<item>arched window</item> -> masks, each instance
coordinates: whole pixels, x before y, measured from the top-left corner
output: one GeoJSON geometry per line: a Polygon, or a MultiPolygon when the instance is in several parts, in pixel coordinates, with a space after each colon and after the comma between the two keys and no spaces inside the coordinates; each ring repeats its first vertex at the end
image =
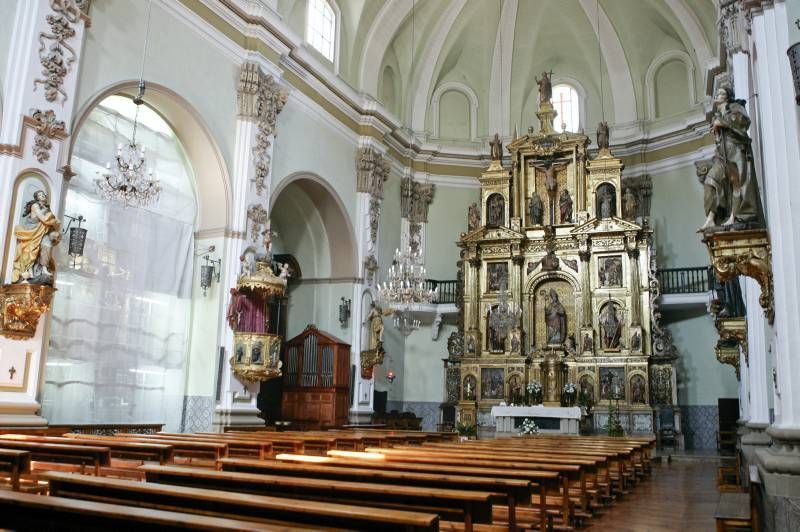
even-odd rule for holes
{"type": "Polygon", "coordinates": [[[306,29],[306,40],[325,57],[334,63],[335,55],[337,17],[333,7],[328,0],[308,0],[308,11],[306,29]]]}
{"type": "Polygon", "coordinates": [[[574,87],[566,84],[558,84],[552,88],[552,99],[553,105],[558,113],[554,126],[558,130],[565,129],[570,132],[577,132],[580,128],[580,102],[578,93],[574,87]]]}
{"type": "Polygon", "coordinates": [[[169,124],[154,109],[142,104],[139,110],[136,140],[146,148],[147,164],[163,188],[158,202],[145,208],[125,207],[99,198],[94,182],[109,160],[113,165],[116,147],[131,138],[136,107],[129,96],[115,95],[104,99],[90,112],[77,134],[70,163],[76,174],[67,184],[64,214],[86,217],[87,238],[83,256],[74,260],[62,251],[58,255],[57,297],[54,304],[43,397],[43,412],[53,423],[151,422],[164,421],[169,430],[180,430],[181,405],[184,400],[191,333],[195,227],[198,209],[194,186],[195,176],[179,141],[169,124]]]}

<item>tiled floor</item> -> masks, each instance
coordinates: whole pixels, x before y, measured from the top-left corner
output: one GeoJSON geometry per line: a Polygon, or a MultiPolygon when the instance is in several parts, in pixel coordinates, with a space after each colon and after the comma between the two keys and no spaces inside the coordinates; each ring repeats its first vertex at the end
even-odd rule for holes
{"type": "Polygon", "coordinates": [[[702,532],[715,530],[714,513],[719,497],[716,485],[716,477],[717,465],[714,461],[674,461],[670,464],[655,464],[652,476],[635,487],[630,494],[589,522],[589,530],[607,532],[656,532],[665,531],[702,532]]]}

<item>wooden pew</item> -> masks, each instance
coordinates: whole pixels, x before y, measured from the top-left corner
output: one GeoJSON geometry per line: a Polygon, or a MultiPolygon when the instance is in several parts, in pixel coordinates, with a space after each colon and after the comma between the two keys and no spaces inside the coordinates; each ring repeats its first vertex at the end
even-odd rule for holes
{"type": "Polygon", "coordinates": [[[80,465],[82,470],[88,465],[92,466],[95,475],[99,475],[101,466],[109,466],[111,461],[110,451],[108,447],[44,443],[9,440],[0,440],[0,449],[7,449],[29,451],[31,460],[52,463],[63,463],[80,465]]]}
{"type": "Polygon", "coordinates": [[[4,528],[15,530],[39,530],[124,531],[139,532],[144,529],[172,532],[182,532],[188,529],[218,532],[259,531],[285,531],[287,527],[231,519],[144,508],[99,502],[82,501],[75,499],[15,492],[0,492],[0,512],[4,528]]]}
{"type": "MultiPolygon", "coordinates": [[[[386,509],[379,510],[369,507],[293,499],[216,490],[133,481],[53,472],[42,476],[49,481],[51,495],[86,500],[100,500],[124,505],[135,500],[137,505],[147,508],[176,511],[221,517],[230,517],[250,521],[297,523],[320,526],[366,530],[412,531],[438,531],[439,518],[436,514],[386,509]]],[[[192,469],[198,473],[202,469],[192,469]]]]}
{"type": "Polygon", "coordinates": [[[513,479],[493,477],[457,476],[434,473],[406,472],[364,468],[320,466],[314,463],[294,463],[278,461],[241,460],[228,458],[221,460],[222,471],[257,473],[308,478],[355,482],[380,483],[398,485],[419,486],[448,489],[489,491],[505,494],[509,526],[516,527],[516,505],[529,506],[533,489],[539,486],[526,479],[513,479]]]}
{"type": "MultiPolygon", "coordinates": [[[[305,443],[301,440],[289,438],[270,438],[269,434],[283,434],[281,433],[272,433],[257,431],[244,431],[240,432],[234,431],[227,431],[220,436],[227,439],[246,440],[252,440],[268,442],[272,443],[272,453],[290,453],[305,454],[305,443]],[[248,437],[249,434],[254,434],[254,437],[248,437]]],[[[219,436],[221,433],[202,432],[195,435],[199,436],[219,436]]]]}
{"type": "MultiPolygon", "coordinates": [[[[550,494],[557,495],[561,489],[562,479],[558,472],[547,471],[527,470],[518,468],[510,469],[501,469],[486,467],[473,467],[462,464],[452,465],[421,464],[412,462],[390,462],[364,459],[320,458],[313,463],[317,466],[366,468],[389,471],[399,471],[442,474],[454,477],[459,476],[475,476],[495,478],[505,478],[525,480],[540,486],[537,502],[537,516],[548,516],[547,503],[550,494]]],[[[308,457],[301,455],[276,455],[278,461],[307,463],[308,457]]],[[[563,500],[559,496],[557,510],[564,520],[572,520],[569,508],[564,512],[563,500]]],[[[544,517],[541,521],[542,530],[544,530],[544,517]]]]}
{"type": "Polygon", "coordinates": [[[172,433],[159,432],[158,434],[149,436],[150,438],[162,440],[181,440],[219,443],[228,445],[228,456],[233,457],[250,457],[260,459],[269,459],[272,455],[272,442],[255,440],[243,440],[231,438],[227,438],[221,434],[216,436],[204,434],[172,433]]]}
{"type": "Polygon", "coordinates": [[[322,479],[222,471],[200,470],[188,467],[160,466],[140,466],[149,482],[264,495],[280,496],[317,501],[328,501],[347,504],[362,503],[373,507],[411,510],[437,513],[441,518],[454,521],[463,521],[466,530],[471,530],[473,523],[491,523],[492,515],[491,504],[495,501],[505,502],[502,494],[484,491],[471,491],[360,482],[340,481],[333,484],[328,480],[322,479]]]}
{"type": "MultiPolygon", "coordinates": [[[[227,445],[223,443],[205,442],[201,442],[188,440],[160,439],[151,438],[150,435],[128,434],[124,434],[120,433],[113,436],[92,436],[89,438],[105,442],[106,440],[135,442],[146,443],[158,443],[166,445],[170,445],[173,449],[173,457],[198,458],[204,458],[216,461],[227,456],[228,450],[227,445]]],[[[86,438],[86,435],[69,434],[65,434],[64,437],[77,438],[86,438]]]]}
{"type": "Polygon", "coordinates": [[[23,474],[29,474],[31,469],[31,456],[29,451],[22,450],[0,449],[0,469],[9,473],[11,486],[14,491],[19,491],[20,485],[20,476],[23,474]]]}
{"type": "Polygon", "coordinates": [[[172,461],[172,447],[168,445],[135,442],[115,441],[111,439],[100,440],[89,435],[71,438],[63,437],[37,436],[23,434],[0,435],[0,447],[4,440],[10,439],[18,441],[24,441],[44,443],[57,443],[71,445],[99,446],[108,447],[112,458],[141,461],[152,461],[163,465],[172,461]]]}

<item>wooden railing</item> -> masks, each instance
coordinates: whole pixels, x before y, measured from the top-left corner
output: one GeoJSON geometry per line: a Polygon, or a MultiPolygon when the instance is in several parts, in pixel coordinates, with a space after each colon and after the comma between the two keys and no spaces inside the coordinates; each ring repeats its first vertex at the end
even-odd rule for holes
{"type": "Polygon", "coordinates": [[[666,268],[657,270],[657,276],[659,281],[662,294],[686,294],[707,292],[713,289],[714,281],[713,270],[709,267],[690,267],[686,268],[666,268]]]}
{"type": "Polygon", "coordinates": [[[435,298],[434,303],[439,304],[454,304],[456,300],[457,280],[439,280],[427,279],[426,282],[425,288],[431,290],[438,288],[438,296],[435,298]]]}

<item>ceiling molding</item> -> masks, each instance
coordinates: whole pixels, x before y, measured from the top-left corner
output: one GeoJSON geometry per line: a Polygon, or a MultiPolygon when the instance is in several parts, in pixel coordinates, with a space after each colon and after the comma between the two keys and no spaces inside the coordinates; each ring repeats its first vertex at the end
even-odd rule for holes
{"type": "Polygon", "coordinates": [[[359,68],[360,75],[359,82],[360,89],[368,94],[377,95],[380,69],[385,54],[400,28],[414,6],[414,2],[407,0],[386,0],[369,29],[364,45],[359,68]]]}
{"type": "Polygon", "coordinates": [[[518,8],[518,0],[505,0],[502,6],[494,48],[493,55],[489,94],[489,134],[499,133],[501,137],[509,136],[511,132],[510,127],[510,104],[511,82],[513,63],[513,46],[518,8]],[[504,65],[504,57],[509,57],[508,65],[504,65]]]}
{"type": "MultiPolygon", "coordinates": [[[[692,48],[701,68],[706,68],[713,65],[715,61],[708,41],[700,23],[694,11],[687,6],[684,0],[664,0],[667,5],[678,20],[689,39],[692,48]]],[[[693,96],[696,97],[697,88],[693,87],[693,96]]]]}
{"type": "Polygon", "coordinates": [[[425,46],[423,55],[418,64],[418,75],[412,75],[409,93],[415,95],[413,102],[409,110],[411,129],[417,132],[425,131],[425,119],[428,108],[428,98],[431,93],[436,68],[445,43],[458,16],[466,5],[467,0],[452,0],[447,6],[439,18],[433,30],[430,42],[425,46]]]}
{"type": "Polygon", "coordinates": [[[598,0],[580,0],[580,4],[584,11],[600,43],[602,55],[608,74],[609,86],[614,105],[614,122],[618,124],[624,124],[637,121],[636,100],[634,86],[631,73],[624,50],[618,35],[604,10],[597,4],[598,0]],[[598,14],[599,16],[599,29],[598,26],[598,14]]]}

